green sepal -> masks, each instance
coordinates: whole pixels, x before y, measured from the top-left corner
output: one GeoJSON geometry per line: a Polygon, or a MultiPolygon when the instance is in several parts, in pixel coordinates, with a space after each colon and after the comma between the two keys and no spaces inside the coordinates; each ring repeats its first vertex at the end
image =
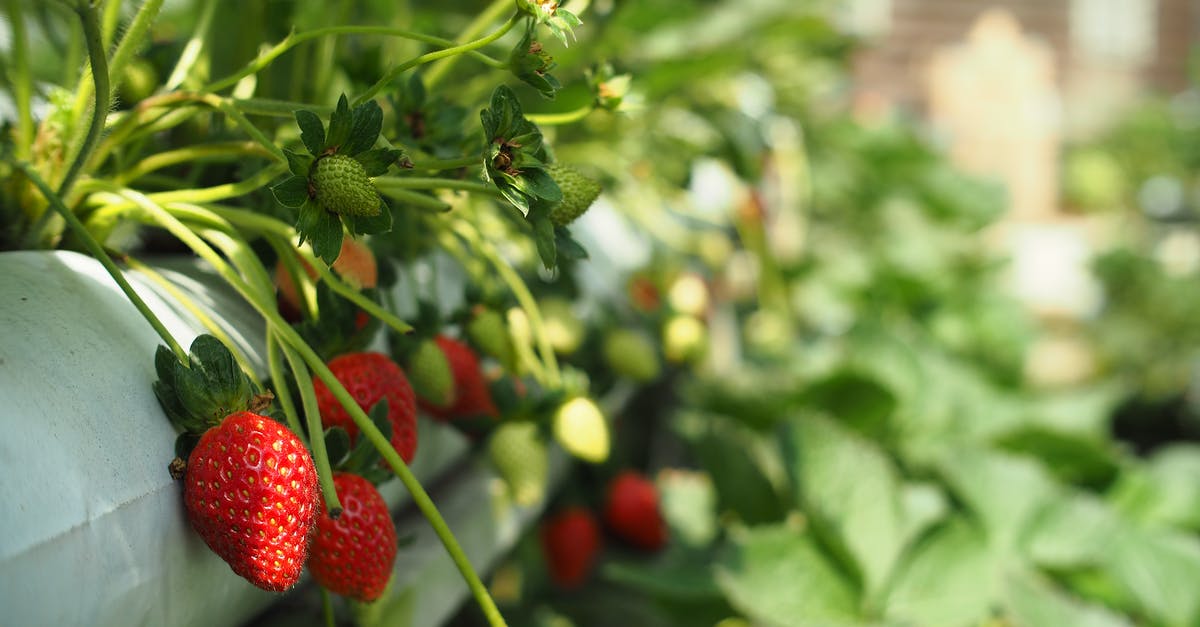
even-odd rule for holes
{"type": "Polygon", "coordinates": [[[360,153],[354,157],[363,165],[364,169],[369,177],[374,177],[384,175],[392,164],[400,160],[405,154],[403,150],[391,148],[376,148],[360,153]]]}
{"type": "MultiPolygon", "coordinates": [[[[342,466],[343,470],[364,476],[371,469],[378,468],[382,457],[369,439],[360,435],[342,466]]],[[[388,402],[385,397],[369,409],[368,414],[374,424],[380,431],[385,439],[391,440],[392,425],[388,417],[388,402]]]]}
{"type": "Polygon", "coordinates": [[[331,115],[324,150],[334,149],[341,153],[342,146],[348,141],[353,127],[353,115],[350,110],[346,95],[342,93],[335,109],[331,115]]]}
{"type": "Polygon", "coordinates": [[[532,228],[535,243],[541,260],[546,269],[553,269],[557,262],[557,244],[554,225],[549,216],[550,211],[547,205],[543,203],[534,203],[526,217],[532,228]]]}
{"type": "Polygon", "coordinates": [[[354,108],[351,115],[352,121],[349,133],[345,142],[338,151],[349,156],[354,156],[372,148],[376,141],[382,129],[383,112],[377,102],[370,100],[354,108]]]}
{"type": "Polygon", "coordinates": [[[300,244],[306,240],[310,241],[315,254],[330,265],[336,260],[340,253],[343,237],[343,230],[342,223],[337,215],[325,210],[315,202],[306,202],[300,209],[299,215],[296,227],[300,235],[300,244]]]}
{"type": "Polygon", "coordinates": [[[171,354],[158,350],[155,358],[159,379],[154,385],[154,391],[169,418],[181,430],[199,434],[218,424],[229,414],[247,410],[255,390],[250,378],[242,371],[228,348],[211,335],[200,335],[193,342],[190,348],[189,363],[185,365],[171,354]]]}
{"type": "Polygon", "coordinates": [[[299,110],[294,113],[297,124],[301,132],[301,139],[310,154],[315,157],[320,155],[324,150],[326,137],[324,125],[320,118],[314,112],[306,110],[299,110]]]}
{"type": "Polygon", "coordinates": [[[527,214],[530,210],[529,198],[520,192],[520,191],[510,184],[504,185],[496,184],[505,199],[524,214],[527,214]]]}
{"type": "Polygon", "coordinates": [[[328,458],[332,467],[336,468],[340,468],[339,464],[343,462],[351,450],[350,438],[346,430],[338,425],[325,430],[324,435],[324,440],[328,458]]]}
{"type": "Polygon", "coordinates": [[[574,239],[567,227],[555,226],[555,238],[557,253],[564,260],[572,260],[570,261],[584,260],[589,258],[587,251],[578,241],[574,239]]]}
{"type": "Polygon", "coordinates": [[[511,52],[508,61],[510,71],[519,79],[538,90],[541,95],[548,99],[554,99],[557,91],[561,88],[561,84],[554,76],[548,73],[557,66],[549,55],[545,52],[540,44],[533,36],[532,24],[527,30],[524,36],[511,52]]]}
{"type": "Polygon", "coordinates": [[[296,175],[289,178],[271,188],[272,193],[278,202],[285,207],[294,208],[298,208],[302,206],[309,200],[308,189],[308,180],[306,175],[296,175]]]}
{"type": "Polygon", "coordinates": [[[525,169],[518,179],[517,187],[525,194],[553,203],[562,201],[562,194],[561,190],[555,181],[545,170],[538,168],[525,169]]]}
{"type": "Polygon", "coordinates": [[[191,453],[199,442],[200,435],[185,431],[179,434],[176,439],[174,445],[174,456],[186,461],[190,458],[191,453]]]}
{"type": "Polygon", "coordinates": [[[315,159],[312,155],[305,153],[299,153],[287,149],[283,149],[291,173],[297,176],[307,177],[315,159]]]}
{"type": "Polygon", "coordinates": [[[393,218],[390,207],[386,201],[380,199],[381,209],[378,214],[371,216],[356,216],[348,214],[341,216],[348,229],[355,234],[379,234],[389,232],[393,225],[393,218]]]}

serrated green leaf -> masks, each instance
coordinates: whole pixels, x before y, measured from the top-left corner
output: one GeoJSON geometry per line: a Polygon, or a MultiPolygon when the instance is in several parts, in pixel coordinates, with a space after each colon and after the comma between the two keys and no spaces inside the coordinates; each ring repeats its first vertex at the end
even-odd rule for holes
{"type": "Polygon", "coordinates": [[[393,223],[393,216],[389,205],[381,199],[380,203],[382,207],[379,213],[373,216],[355,216],[347,214],[341,217],[352,234],[378,234],[385,233],[391,230],[393,223]]]}
{"type": "Polygon", "coordinates": [[[301,139],[309,153],[315,157],[320,155],[325,148],[325,128],[321,120],[314,112],[306,110],[297,110],[294,115],[301,132],[301,139]]]}
{"type": "Polygon", "coordinates": [[[363,166],[367,176],[372,177],[380,176],[386,173],[390,166],[398,161],[404,155],[404,151],[399,149],[385,148],[377,148],[360,153],[355,157],[363,166]]]}
{"type": "Polygon", "coordinates": [[[1011,548],[1016,546],[1021,536],[1038,513],[1049,504],[1062,497],[1062,487],[1054,482],[1042,466],[1030,460],[990,450],[957,447],[954,451],[943,456],[939,468],[949,487],[983,522],[993,543],[1000,548],[1011,548]]]}
{"type": "Polygon", "coordinates": [[[524,214],[528,213],[530,209],[529,198],[523,194],[509,183],[497,179],[496,184],[502,195],[507,200],[514,206],[524,214]]]}
{"type": "Polygon", "coordinates": [[[691,444],[691,450],[714,483],[721,512],[732,512],[749,525],[774,522],[783,519],[788,507],[785,496],[779,493],[765,471],[759,457],[754,454],[763,448],[760,435],[725,418],[706,415],[685,415],[680,418],[676,426],[683,438],[691,444]]]}
{"type": "Polygon", "coordinates": [[[1200,579],[1200,542],[1193,536],[1161,529],[1151,530],[1127,528],[1124,532],[1117,534],[1104,552],[1105,566],[1117,582],[1155,624],[1178,625],[1195,625],[1200,617],[1200,597],[1195,590],[1195,582],[1200,579]]]}
{"type": "Polygon", "coordinates": [[[588,259],[588,254],[585,248],[576,240],[572,236],[569,230],[565,227],[559,226],[555,228],[555,238],[557,255],[563,259],[575,261],[588,259]]]}
{"type": "Polygon", "coordinates": [[[300,235],[302,244],[306,239],[310,242],[315,254],[331,265],[339,256],[342,244],[343,232],[342,223],[337,216],[323,209],[316,202],[309,202],[302,205],[296,227],[300,235]]]}
{"type": "Polygon", "coordinates": [[[354,108],[352,115],[352,125],[346,141],[339,152],[351,156],[357,155],[372,148],[379,136],[382,126],[383,113],[377,102],[370,100],[354,108]]]}
{"type": "Polygon", "coordinates": [[[936,625],[966,625],[979,624],[988,616],[1001,593],[1001,579],[1004,559],[992,551],[983,532],[969,524],[963,517],[955,517],[918,545],[901,563],[884,609],[887,624],[936,625]]]}
{"type": "Polygon", "coordinates": [[[287,160],[289,169],[293,175],[307,177],[308,174],[314,161],[314,157],[305,153],[299,153],[286,149],[283,150],[287,160]]]}
{"type": "Polygon", "coordinates": [[[1121,532],[1122,523],[1115,511],[1100,499],[1085,493],[1073,493],[1054,502],[1040,512],[1028,530],[1026,543],[1028,556],[1036,564],[1043,567],[1063,570],[1090,566],[1099,563],[1116,535],[1121,532]]]}
{"type": "Polygon", "coordinates": [[[851,583],[831,564],[810,535],[782,524],[752,528],[735,536],[732,549],[716,567],[716,581],[733,607],[757,624],[786,627],[857,625],[863,622],[858,612],[859,601],[851,583]]]}
{"type": "Polygon", "coordinates": [[[856,434],[838,423],[814,416],[796,418],[785,427],[782,437],[786,466],[791,479],[796,498],[812,521],[815,533],[830,546],[848,554],[853,569],[862,576],[866,597],[873,598],[882,591],[904,545],[903,519],[898,472],[886,454],[871,441],[856,434]]]}
{"type": "Polygon", "coordinates": [[[539,168],[535,169],[531,168],[522,171],[520,178],[524,183],[522,190],[529,195],[537,197],[552,203],[560,202],[562,198],[562,191],[552,177],[544,170],[539,168]]]}
{"type": "Polygon", "coordinates": [[[1056,588],[1039,573],[1018,570],[1005,577],[1005,604],[1008,616],[1014,627],[1037,627],[1055,625],[1078,627],[1132,627],[1133,623],[1103,607],[1087,604],[1056,588]]]}
{"type": "Polygon", "coordinates": [[[335,109],[331,115],[328,131],[325,144],[326,149],[335,148],[340,152],[343,146],[350,137],[354,121],[351,113],[346,95],[342,94],[335,109]]]}
{"type": "Polygon", "coordinates": [[[308,179],[304,176],[292,176],[271,188],[272,193],[278,202],[285,207],[294,208],[298,208],[305,204],[309,199],[308,190],[308,179]]]}

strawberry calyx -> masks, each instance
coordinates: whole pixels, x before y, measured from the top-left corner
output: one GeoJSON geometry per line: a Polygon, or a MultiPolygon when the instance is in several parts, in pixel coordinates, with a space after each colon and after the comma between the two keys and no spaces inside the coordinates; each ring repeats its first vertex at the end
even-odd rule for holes
{"type": "MultiPolygon", "coordinates": [[[[167,346],[159,345],[155,357],[155,368],[159,379],[153,383],[154,393],[171,422],[185,433],[196,437],[218,424],[228,415],[243,411],[250,411],[258,390],[248,375],[242,371],[229,349],[213,336],[205,334],[197,337],[190,346],[188,363],[183,363],[167,346]]],[[[261,409],[261,402],[255,405],[261,409]]]]}

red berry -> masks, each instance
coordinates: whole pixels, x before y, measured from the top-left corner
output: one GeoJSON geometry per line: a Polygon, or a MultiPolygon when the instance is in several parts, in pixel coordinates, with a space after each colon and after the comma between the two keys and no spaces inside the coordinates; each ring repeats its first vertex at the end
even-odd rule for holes
{"type": "Polygon", "coordinates": [[[564,588],[576,588],[585,581],[595,562],[600,549],[600,535],[599,526],[591,512],[581,507],[568,508],[545,520],[540,531],[540,538],[549,573],[556,584],[564,588]]]}
{"type": "MultiPolygon", "coordinates": [[[[403,371],[388,356],[375,352],[360,352],[346,354],[335,358],[327,364],[339,382],[343,385],[364,411],[368,411],[383,398],[388,400],[388,417],[392,425],[391,444],[406,462],[411,462],[417,449],[416,407],[414,393],[403,371]]],[[[359,431],[350,416],[320,379],[313,381],[323,425],[327,427],[339,426],[345,429],[353,441],[357,439],[359,431]]]]}
{"type": "Polygon", "coordinates": [[[453,376],[455,395],[454,401],[448,406],[440,407],[423,400],[420,405],[431,415],[442,420],[458,418],[484,417],[497,418],[499,413],[494,403],[479,364],[478,358],[472,349],[466,344],[443,335],[438,335],[435,340],[447,359],[453,376]]]}
{"type": "Polygon", "coordinates": [[[633,471],[624,471],[611,481],[608,488],[603,513],[604,521],[614,534],[634,546],[647,551],[655,551],[661,549],[668,541],[668,531],[660,512],[658,495],[654,484],[642,475],[633,471]]]}
{"type": "Polygon", "coordinates": [[[189,457],[184,485],[184,499],[189,522],[209,547],[230,565],[233,571],[260,588],[272,591],[284,591],[296,583],[303,569],[320,498],[315,468],[310,454],[298,437],[282,425],[268,418],[249,412],[239,412],[228,416],[217,426],[206,431],[189,457]]]}
{"type": "Polygon", "coordinates": [[[308,563],[308,567],[315,581],[332,592],[364,602],[374,601],[381,596],[390,578],[397,551],[397,537],[387,505],[373,484],[358,475],[338,472],[333,478],[337,493],[344,511],[336,521],[329,517],[322,502],[308,563]]]}

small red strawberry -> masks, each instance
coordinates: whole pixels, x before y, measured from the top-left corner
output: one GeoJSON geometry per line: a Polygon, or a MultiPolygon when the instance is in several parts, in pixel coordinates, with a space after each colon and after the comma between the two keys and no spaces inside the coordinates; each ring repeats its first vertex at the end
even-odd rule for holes
{"type": "Polygon", "coordinates": [[[493,401],[486,381],[480,368],[478,358],[471,348],[459,341],[440,334],[435,340],[447,359],[453,375],[455,394],[454,400],[449,406],[441,407],[422,401],[421,406],[434,417],[443,420],[478,417],[498,418],[499,413],[493,401]]]}
{"type": "MultiPolygon", "coordinates": [[[[375,352],[346,353],[328,362],[329,369],[366,412],[382,399],[388,400],[388,417],[392,425],[391,444],[406,462],[411,462],[417,450],[416,407],[414,393],[403,371],[388,356],[375,352]]],[[[357,437],[359,430],[349,415],[325,384],[320,379],[313,381],[323,425],[327,427],[339,426],[345,429],[353,442],[357,437]]]]}
{"type": "Polygon", "coordinates": [[[553,581],[562,588],[577,588],[586,580],[595,562],[600,550],[601,542],[599,526],[591,512],[581,507],[576,506],[568,508],[545,520],[540,530],[540,539],[548,570],[553,581]]]}
{"type": "Polygon", "coordinates": [[[387,504],[371,482],[356,474],[337,472],[333,478],[337,493],[344,510],[339,518],[335,520],[329,517],[322,504],[315,535],[311,547],[308,565],[315,581],[332,592],[363,602],[372,602],[380,597],[390,579],[397,551],[397,538],[387,504]]]}
{"type": "Polygon", "coordinates": [[[189,456],[184,483],[184,501],[191,525],[214,552],[228,563],[234,572],[261,588],[272,591],[285,591],[297,582],[303,568],[320,498],[316,471],[310,454],[298,437],[281,424],[255,413],[242,411],[227,416],[219,425],[206,430],[189,456]]]}
{"type": "Polygon", "coordinates": [[[619,537],[637,548],[648,551],[657,551],[667,544],[668,531],[660,512],[658,494],[654,484],[641,474],[628,470],[615,477],[609,485],[604,506],[603,517],[607,526],[619,537]]]}

